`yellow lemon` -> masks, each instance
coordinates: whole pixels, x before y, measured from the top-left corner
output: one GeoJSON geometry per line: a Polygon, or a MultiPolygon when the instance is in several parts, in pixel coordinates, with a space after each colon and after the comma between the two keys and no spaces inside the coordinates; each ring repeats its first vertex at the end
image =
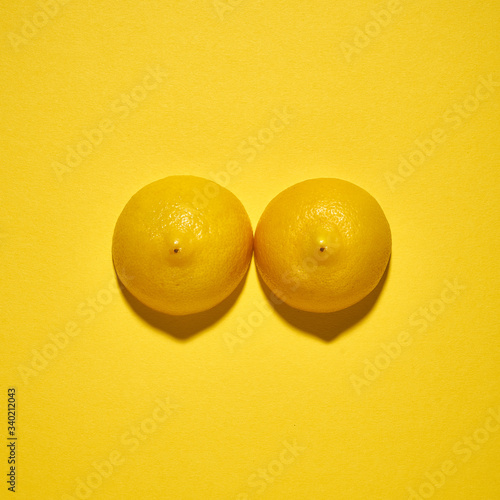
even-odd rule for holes
{"type": "Polygon", "coordinates": [[[218,304],[235,290],[248,268],[253,250],[253,233],[249,218],[241,202],[228,190],[209,180],[193,176],[171,176],[149,184],[136,193],[125,206],[117,221],[113,237],[112,250],[114,265],[118,276],[127,289],[138,299],[152,309],[173,315],[182,315],[204,311],[218,304]]]}
{"type": "Polygon", "coordinates": [[[259,220],[255,234],[255,255],[256,265],[263,280],[275,295],[292,307],[311,312],[334,312],[353,305],[372,291],[380,280],[388,263],[391,252],[391,234],[388,222],[379,204],[367,191],[347,181],[331,178],[320,178],[301,182],[283,191],[270,202],[259,220]]]}

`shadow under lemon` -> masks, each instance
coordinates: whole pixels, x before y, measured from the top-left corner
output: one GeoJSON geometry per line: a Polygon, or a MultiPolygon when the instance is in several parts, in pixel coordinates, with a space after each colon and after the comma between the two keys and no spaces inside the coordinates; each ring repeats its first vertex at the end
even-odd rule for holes
{"type": "Polygon", "coordinates": [[[376,303],[388,276],[391,262],[391,256],[384,273],[376,287],[363,299],[357,303],[345,309],[336,312],[328,313],[319,313],[303,311],[290,306],[278,299],[265,283],[257,270],[256,272],[261,286],[267,298],[276,312],[291,325],[298,329],[315,336],[327,342],[332,341],[342,333],[349,329],[368,315],[376,303]]]}
{"type": "Polygon", "coordinates": [[[225,299],[220,303],[211,309],[197,313],[179,316],[162,313],[147,306],[130,293],[120,280],[115,269],[115,275],[120,289],[130,308],[146,322],[155,328],[169,334],[179,340],[188,340],[193,336],[219,321],[233,306],[236,302],[244,287],[249,271],[248,269],[240,282],[233,292],[225,299]]]}

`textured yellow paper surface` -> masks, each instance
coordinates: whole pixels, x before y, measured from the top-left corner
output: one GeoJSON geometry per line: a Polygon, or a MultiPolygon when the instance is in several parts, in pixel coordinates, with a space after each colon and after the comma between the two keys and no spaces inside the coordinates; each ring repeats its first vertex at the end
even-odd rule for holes
{"type": "Polygon", "coordinates": [[[228,499],[346,500],[428,498],[493,500],[500,497],[500,350],[498,312],[500,89],[500,8],[497,2],[408,2],[209,0],[152,2],[40,1],[15,2],[4,6],[1,18],[1,172],[0,257],[2,264],[2,436],[7,436],[7,388],[17,388],[16,495],[7,491],[7,447],[1,457],[0,498],[39,499],[228,499]],[[349,312],[318,317],[281,307],[273,311],[252,264],[246,280],[227,302],[201,317],[166,320],[148,311],[118,290],[109,251],[115,221],[130,196],[147,183],[171,174],[191,174],[216,179],[237,195],[246,207],[254,227],[267,203],[284,188],[308,178],[331,176],[349,180],[368,190],[381,203],[393,230],[393,256],[385,280],[372,296],[349,312]]]}

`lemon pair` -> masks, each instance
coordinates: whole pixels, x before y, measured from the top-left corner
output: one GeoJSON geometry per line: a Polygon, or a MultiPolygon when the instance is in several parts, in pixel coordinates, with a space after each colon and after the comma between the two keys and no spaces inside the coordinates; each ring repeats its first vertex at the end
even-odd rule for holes
{"type": "Polygon", "coordinates": [[[204,311],[213,307],[230,295],[246,273],[254,248],[257,269],[264,281],[276,296],[291,306],[302,310],[321,313],[337,311],[353,305],[372,291],[382,277],[391,253],[391,232],[386,218],[378,202],[363,189],[347,181],[331,178],[306,180],[283,191],[268,204],[258,223],[254,237],[250,220],[241,202],[228,190],[209,180],[193,176],[171,176],[149,184],[137,192],[126,205],[119,217],[114,231],[112,249],[114,265],[119,279],[134,296],[152,309],[172,315],[184,315],[204,311]]]}

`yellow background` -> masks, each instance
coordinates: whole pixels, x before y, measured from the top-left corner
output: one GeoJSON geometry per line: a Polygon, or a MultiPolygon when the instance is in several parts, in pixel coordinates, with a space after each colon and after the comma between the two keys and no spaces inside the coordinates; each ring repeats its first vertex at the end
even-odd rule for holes
{"type": "MultiPolygon", "coordinates": [[[[500,10],[497,2],[399,2],[226,0],[218,5],[211,0],[151,2],[72,1],[45,5],[52,18],[45,20],[40,2],[28,1],[5,5],[1,17],[0,127],[2,203],[0,217],[0,256],[2,264],[2,410],[6,416],[7,387],[17,387],[18,479],[16,499],[75,499],[79,479],[101,485],[78,495],[98,499],[407,499],[411,488],[431,498],[493,500],[500,497],[500,435],[491,415],[500,411],[498,306],[500,87],[485,88],[481,81],[500,82],[500,10]],[[110,254],[112,230],[123,205],[140,187],[170,174],[217,175],[224,183],[226,169],[233,168],[227,186],[244,203],[254,226],[269,200],[293,183],[320,176],[342,177],[367,189],[381,203],[393,230],[393,256],[384,283],[367,300],[347,312],[318,317],[282,308],[271,313],[253,263],[245,282],[228,301],[202,317],[167,320],[149,312],[117,290],[110,254]],[[62,172],[68,147],[76,148],[103,120],[107,133],[79,164],[62,172]],[[404,330],[413,341],[388,363],[382,348],[396,341],[404,330]],[[437,128],[446,136],[423,160],[414,141],[431,139],[437,128]],[[269,140],[267,129],[276,110],[290,113],[289,123],[269,140]],[[121,456],[108,478],[96,477],[93,463],[107,460],[121,456]],[[439,487],[426,485],[428,473],[440,485],[442,464],[454,470],[439,487]],[[159,70],[158,80],[146,79],[149,90],[137,89],[150,70],[159,70]],[[250,136],[269,141],[253,152],[248,151],[250,136]],[[425,320],[420,308],[431,307],[440,313],[425,320]],[[158,399],[172,405],[166,414],[158,410],[158,399]],[[377,372],[363,373],[374,362],[385,367],[377,372]],[[67,338],[67,344],[54,350],[54,338],[67,338]],[[141,427],[148,431],[134,442],[131,434],[141,427]],[[412,155],[418,167],[399,166],[412,155]],[[378,11],[394,11],[374,24],[378,11]],[[67,328],[77,328],[77,336],[60,335],[67,328]],[[285,451],[287,444],[300,446],[295,455],[285,451]],[[460,290],[445,292],[447,280],[460,290]]],[[[2,480],[0,498],[11,495],[2,480]]],[[[1,475],[6,478],[7,447],[1,475]]]]}

